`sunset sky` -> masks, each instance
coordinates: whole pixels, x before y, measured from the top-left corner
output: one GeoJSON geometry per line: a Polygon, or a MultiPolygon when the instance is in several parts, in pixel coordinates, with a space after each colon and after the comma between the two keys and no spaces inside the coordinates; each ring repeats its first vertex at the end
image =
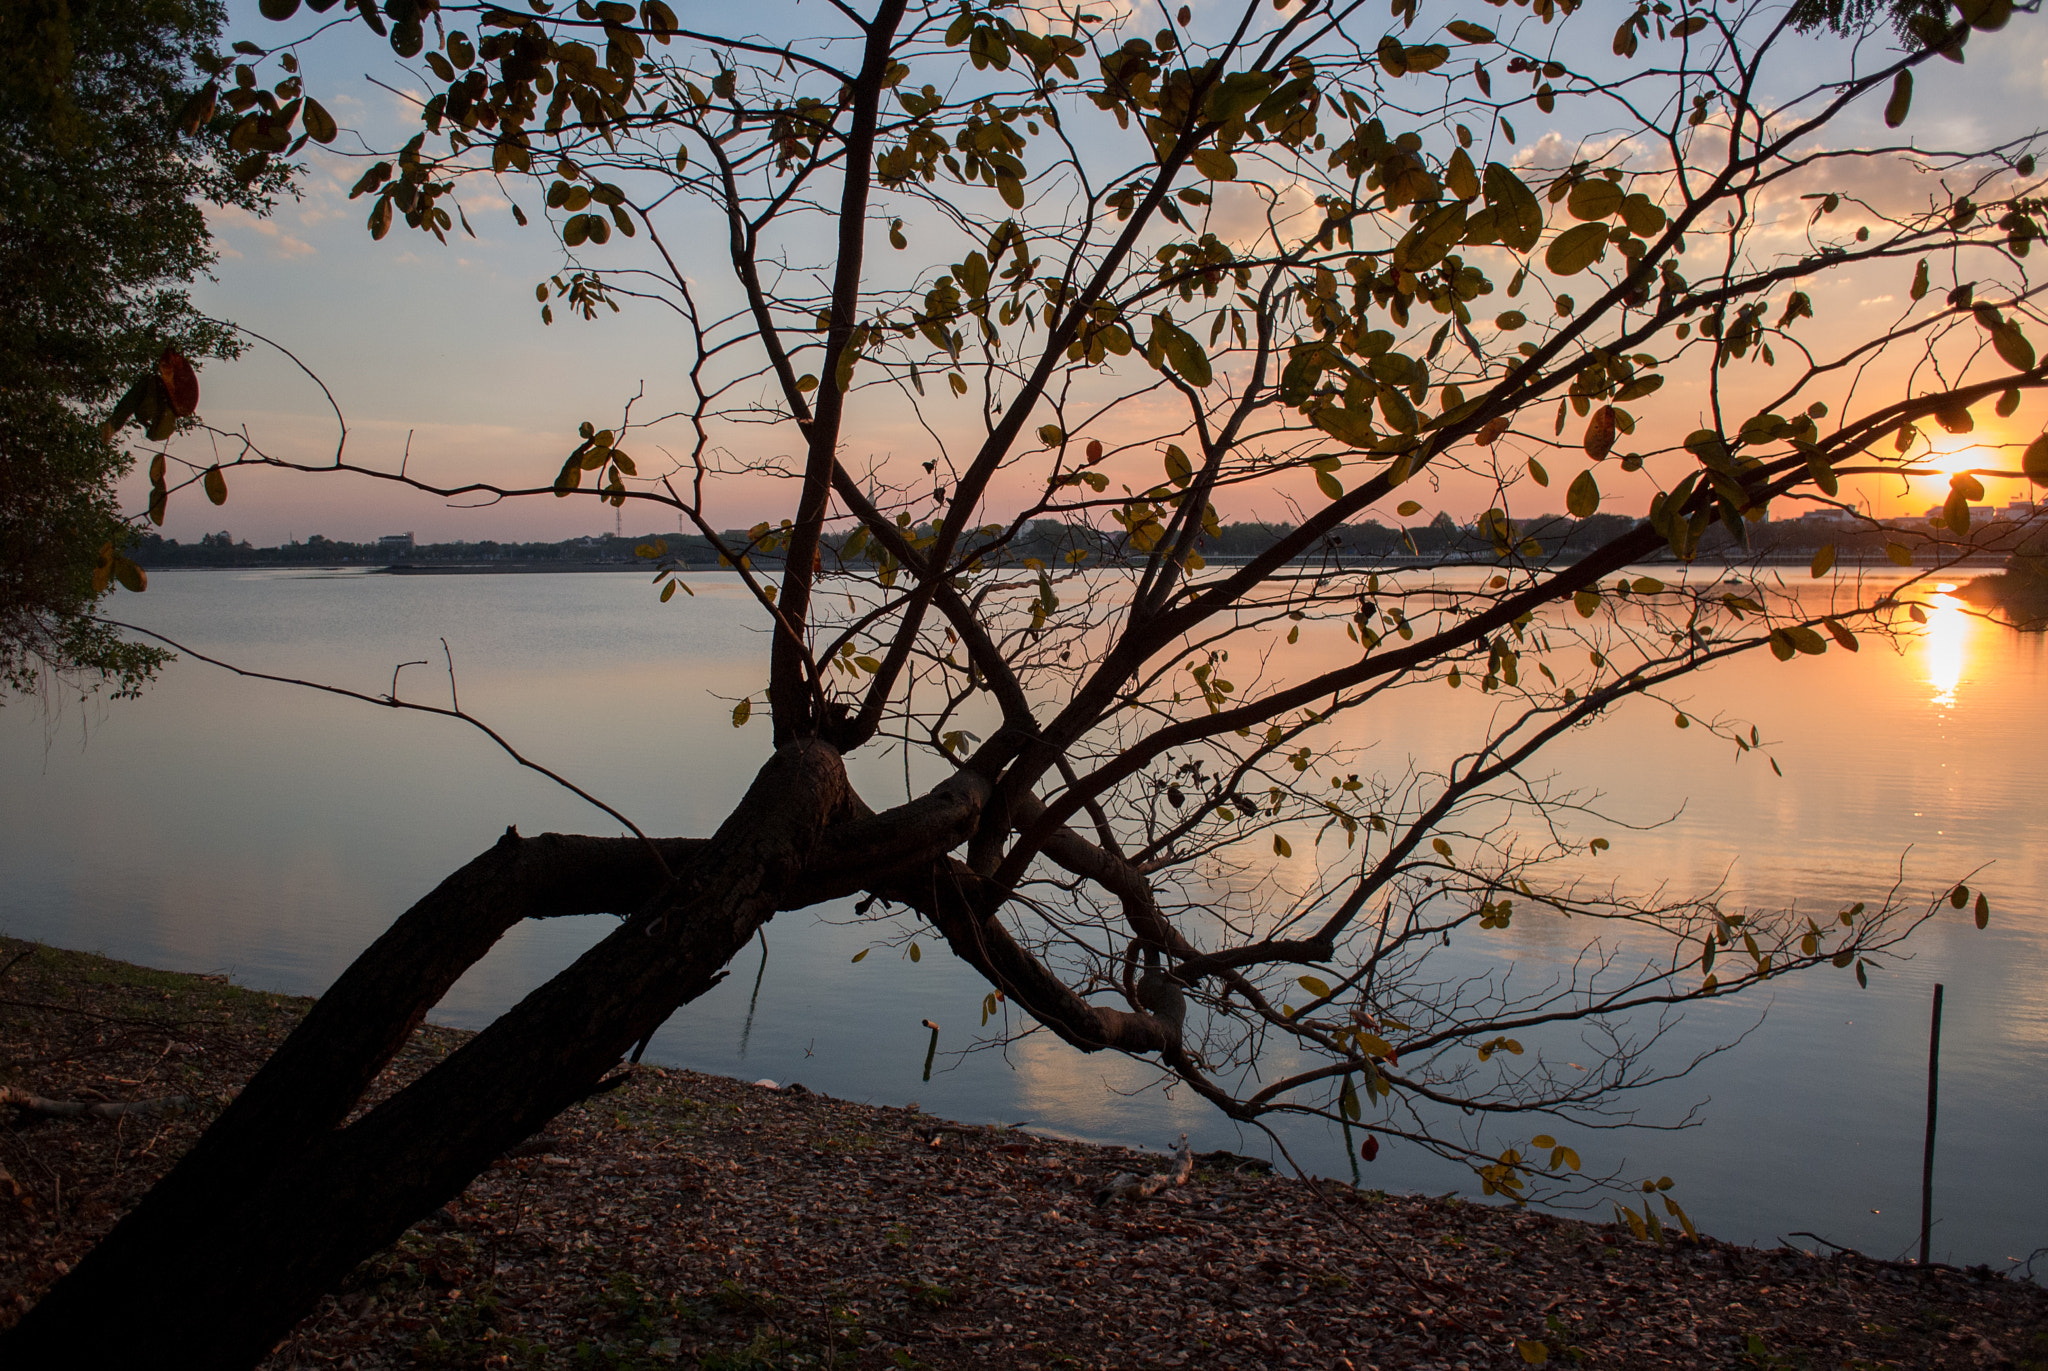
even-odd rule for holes
{"type": "MultiPolygon", "coordinates": [[[[396,468],[410,441],[410,470],[439,480],[551,481],[582,420],[614,423],[623,402],[646,382],[640,415],[677,393],[681,335],[659,310],[643,306],[591,323],[563,316],[543,327],[533,287],[564,264],[560,248],[542,226],[515,228],[505,201],[468,182],[458,196],[478,237],[453,234],[446,247],[401,226],[379,244],[362,227],[367,200],[349,202],[346,192],[368,161],[311,148],[302,201],[282,205],[268,221],[237,213],[213,215],[219,279],[198,289],[201,306],[288,347],[325,381],[348,416],[351,459],[396,468]]],[[[190,495],[172,502],[164,534],[188,541],[221,527],[261,545],[318,533],[344,540],[412,530],[423,540],[557,538],[611,530],[611,511],[587,500],[536,499],[469,511],[357,478],[236,473],[225,509],[190,495]]],[[[1967,65],[1923,65],[1911,119],[1903,131],[1919,146],[1972,147],[1990,140],[1996,113],[2040,110],[2048,93],[2048,24],[2020,14],[2005,32],[1972,42],[1967,65]]],[[[265,449],[305,461],[333,454],[336,424],[318,388],[275,352],[257,345],[239,363],[210,365],[202,375],[202,415],[220,428],[243,428],[265,449]]],[[[304,50],[308,83],[342,124],[379,148],[401,141],[407,117],[400,93],[424,84],[355,25],[304,50]]],[[[1802,327],[1821,340],[1874,330],[1900,314],[1911,265],[1839,274],[1814,291],[1818,319],[1802,327]]],[[[878,412],[854,428],[848,458],[921,455],[925,438],[905,417],[878,412]]],[[[711,519],[726,528],[785,513],[788,490],[760,479],[721,488],[711,519]]],[[[1520,157],[1555,166],[1575,143],[1612,142],[1599,128],[1543,128],[1532,106],[1517,115],[1520,157]]],[[[1946,493],[1943,480],[1873,484],[1860,493],[1881,514],[1918,513],[1946,493]]],[[[1683,432],[1696,426],[1702,388],[1677,380],[1638,408],[1683,432]]],[[[1453,480],[1421,493],[1424,521],[1440,508],[1467,520],[1489,501],[1484,486],[1453,480]]],[[[1972,442],[2029,439],[2042,428],[2043,404],[2031,399],[2012,420],[1996,420],[1983,405],[1972,442]]],[[[708,245],[702,278],[716,282],[725,270],[722,229],[684,219],[672,214],[667,239],[708,245]]],[[[267,44],[311,29],[310,12],[282,27],[259,19],[252,4],[236,3],[232,34],[267,44]]],[[[1925,204],[1929,190],[1903,171],[1876,184],[1830,187],[1925,204]]],[[[1837,144],[1883,134],[1875,97],[1840,123],[1837,144]]],[[[1224,518],[1289,517],[1282,497],[1272,493],[1222,507],[1224,518]]],[[[1516,514],[1559,508],[1569,471],[1546,491],[1518,490],[1516,514]]],[[[673,526],[653,512],[627,508],[628,534],[673,526]]],[[[1782,233],[1803,232],[1806,211],[1788,196],[1782,233]]],[[[1992,504],[2024,493],[2024,482],[1988,481],[1992,504]]],[[[1223,195],[1214,210],[1221,233],[1244,206],[1223,195]]],[[[754,430],[752,440],[789,446],[794,430],[754,430]]],[[[1149,485],[1157,468],[1136,460],[1122,479],[1149,485]]],[[[643,463],[665,445],[658,434],[634,442],[643,463]]],[[[207,440],[186,437],[178,451],[203,461],[207,440]]],[[[1486,320],[1507,303],[1498,296],[1478,302],[1475,317],[1486,320]]],[[[147,489],[138,475],[123,493],[139,509],[147,489]]],[[[608,265],[640,248],[613,240],[608,265]]],[[[1501,14],[1473,5],[1475,18],[1501,14]]]]}

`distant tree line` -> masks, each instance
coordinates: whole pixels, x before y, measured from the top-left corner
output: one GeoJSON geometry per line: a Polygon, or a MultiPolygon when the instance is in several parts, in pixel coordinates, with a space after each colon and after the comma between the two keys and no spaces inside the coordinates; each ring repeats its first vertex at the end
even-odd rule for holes
{"type": "MultiPolygon", "coordinates": [[[[702,535],[587,536],[555,542],[457,541],[404,545],[336,540],[317,534],[274,547],[257,547],[223,529],[189,544],[153,533],[139,539],[134,559],[145,568],[364,565],[440,566],[641,564],[655,554],[686,567],[708,569],[721,564],[721,550],[702,535]]],[[[1762,522],[1747,529],[1748,549],[1739,549],[1725,529],[1715,526],[1703,540],[1702,553],[1809,558],[1827,545],[1849,560],[1883,557],[1901,530],[1941,545],[1945,555],[1972,546],[1986,553],[2010,552],[2023,527],[1991,516],[1961,534],[1918,518],[1878,520],[1845,517],[1836,521],[1799,519],[1762,522]]],[[[1464,525],[1441,513],[1428,523],[1396,528],[1373,521],[1341,526],[1326,534],[1320,547],[1297,554],[1296,561],[1473,560],[1497,556],[1500,542],[1485,519],[1464,525]]],[[[1635,526],[1628,515],[1596,514],[1584,519],[1548,515],[1512,525],[1516,555],[1531,561],[1571,561],[1635,526]]],[[[1040,519],[1023,530],[1007,549],[1010,562],[1037,559],[1053,567],[1119,559],[1121,534],[1077,523],[1040,519]]],[[[1220,562],[1247,561],[1294,533],[1296,524],[1250,521],[1225,524],[1201,541],[1206,558],[1220,562]]],[[[758,529],[722,532],[721,545],[765,566],[781,565],[781,544],[758,529]]],[[[822,551],[830,567],[846,539],[827,536],[822,551]]],[[[1921,546],[1921,561],[1932,555],[1932,547],[1921,546]]]]}
{"type": "MultiPolygon", "coordinates": [[[[607,536],[548,542],[455,541],[407,546],[331,539],[319,534],[273,547],[257,547],[224,531],[204,535],[194,544],[152,533],[141,538],[134,548],[134,559],[145,568],[256,566],[411,565],[447,565],[557,562],[567,564],[635,560],[635,546],[648,540],[607,536]]],[[[715,563],[716,555],[702,538],[671,538],[669,543],[690,562],[715,563]]]]}

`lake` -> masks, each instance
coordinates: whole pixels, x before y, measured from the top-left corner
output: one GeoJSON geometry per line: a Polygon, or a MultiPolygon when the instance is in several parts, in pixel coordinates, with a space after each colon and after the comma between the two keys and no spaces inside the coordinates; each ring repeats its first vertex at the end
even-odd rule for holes
{"type": "MultiPolygon", "coordinates": [[[[1700,1104],[1695,1128],[1586,1135],[1575,1142],[1589,1168],[1676,1179],[1673,1193],[1705,1231],[1766,1245],[1801,1230],[1889,1258],[1916,1248],[1930,989],[1946,984],[1934,1253],[1943,1260],[2008,1268],[2048,1242],[2048,1091],[2048,950],[2039,732],[2048,642],[1979,621],[1943,598],[1918,639],[1780,664],[1761,654],[1715,668],[1687,688],[1702,716],[1739,701],[1784,773],[1697,730],[1675,734],[1670,710],[1645,703],[1575,737],[1548,763],[1566,783],[1603,792],[1609,813],[1671,818],[1650,831],[1615,831],[1602,871],[1628,884],[1694,891],[1724,884],[1723,906],[1797,903],[1823,917],[1900,879],[1917,903],[1965,877],[1994,902],[1987,931],[1949,911],[1860,991],[1846,972],[1773,985],[1770,995],[1696,1008],[1658,1050],[1672,1062],[1748,1031],[1741,1046],[1637,1101],[1645,1117],[1671,1121],[1700,1104]]],[[[316,994],[402,909],[515,823],[523,831],[618,832],[616,825],[459,725],[255,681],[187,660],[136,702],[0,708],[0,931],[291,993],[316,994]]],[[[442,638],[453,652],[464,708],[655,833],[706,834],[722,819],[767,752],[766,723],[731,727],[732,702],[760,692],[766,652],[758,617],[730,580],[693,576],[697,597],[659,606],[636,575],[431,576],[198,571],[156,573],[145,596],[117,595],[112,612],[250,668],[382,692],[397,678],[408,699],[445,700],[442,638]]],[[[779,916],[715,991],[679,1013],[655,1039],[648,1058],[976,1121],[1024,1122],[1065,1136],[1163,1147],[1185,1130],[1199,1149],[1268,1150],[1185,1092],[1152,1091],[1143,1064],[1074,1052],[1043,1034],[972,1052],[986,986],[929,938],[917,963],[843,904],[779,916]],[[927,1081],[925,1018],[941,1024],[939,1051],[927,1081]]],[[[609,918],[519,926],[455,987],[434,1018],[478,1027],[603,935],[609,918]]],[[[1370,1186],[1476,1193],[1470,1173],[1391,1141],[1361,1174],[1370,1186]]],[[[1351,1176],[1344,1140],[1316,1124],[1284,1131],[1293,1155],[1325,1175],[1351,1176]]],[[[852,765],[853,780],[879,805],[902,795],[901,758],[877,756],[852,765]]],[[[1515,935],[1461,956],[1548,956],[1519,920],[1515,935]]],[[[1431,721],[1403,746],[1427,748],[1431,721]]]]}

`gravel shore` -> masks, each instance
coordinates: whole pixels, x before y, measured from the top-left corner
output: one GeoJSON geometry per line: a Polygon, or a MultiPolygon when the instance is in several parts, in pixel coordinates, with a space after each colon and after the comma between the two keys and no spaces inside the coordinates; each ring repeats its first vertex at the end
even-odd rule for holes
{"type": "MultiPolygon", "coordinates": [[[[1189,1183],[1144,1202],[1097,1204],[1096,1193],[1114,1173],[1166,1170],[1164,1156],[1091,1146],[677,1070],[644,1068],[626,1085],[568,1112],[354,1274],[269,1357],[268,1368],[549,1367],[1300,1367],[1463,1370],[1548,1363],[1593,1367],[2048,1368],[2048,1290],[1995,1274],[1685,1240],[1643,1241],[1624,1229],[1528,1211],[1280,1178],[1220,1154],[1203,1159],[1189,1183]]],[[[0,1327],[11,1323],[161,1175],[309,1003],[0,938],[0,1084],[15,1103],[0,1113],[0,1327]],[[20,1102],[174,1100],[156,1111],[58,1116],[20,1102]]],[[[427,1029],[387,1075],[393,1089],[461,1041],[459,1032],[427,1029]]]]}

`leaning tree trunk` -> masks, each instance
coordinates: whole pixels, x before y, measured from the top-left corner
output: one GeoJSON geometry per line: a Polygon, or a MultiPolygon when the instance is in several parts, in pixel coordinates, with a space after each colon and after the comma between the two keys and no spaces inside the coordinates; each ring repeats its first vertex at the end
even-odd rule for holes
{"type": "Polygon", "coordinates": [[[971,793],[931,797],[915,825],[855,819],[851,844],[820,844],[829,823],[852,803],[837,752],[817,742],[782,747],[711,840],[660,845],[677,876],[666,882],[645,846],[592,838],[506,839],[445,882],[357,960],[181,1164],[1,1341],[0,1362],[12,1366],[252,1366],[356,1264],[456,1195],[494,1159],[594,1088],[625,1052],[684,1003],[704,992],[778,906],[811,902],[850,878],[806,869],[858,852],[869,870],[892,849],[945,852],[979,804],[971,793]],[[451,983],[522,916],[638,907],[612,934],[414,1083],[352,1123],[344,1123],[361,1095],[451,983]]]}
{"type": "Polygon", "coordinates": [[[254,1364],[353,1267],[460,1192],[499,1155],[597,1087],[630,1045],[647,1037],[680,1005],[707,991],[771,914],[864,889],[900,900],[928,918],[958,954],[1064,1040],[1087,1052],[1111,1048],[1179,1057],[1178,1023],[1092,1004],[1061,983],[1001,926],[1002,892],[949,854],[978,831],[991,791],[985,779],[963,769],[920,799],[876,815],[850,790],[837,750],[816,740],[782,746],[712,839],[655,841],[508,834],[399,919],[340,978],[174,1170],[0,1342],[0,1366],[155,1365],[246,1367],[254,1364]],[[454,981],[521,918],[634,909],[615,932],[421,1078],[351,1123],[360,1098],[454,981]]]}

